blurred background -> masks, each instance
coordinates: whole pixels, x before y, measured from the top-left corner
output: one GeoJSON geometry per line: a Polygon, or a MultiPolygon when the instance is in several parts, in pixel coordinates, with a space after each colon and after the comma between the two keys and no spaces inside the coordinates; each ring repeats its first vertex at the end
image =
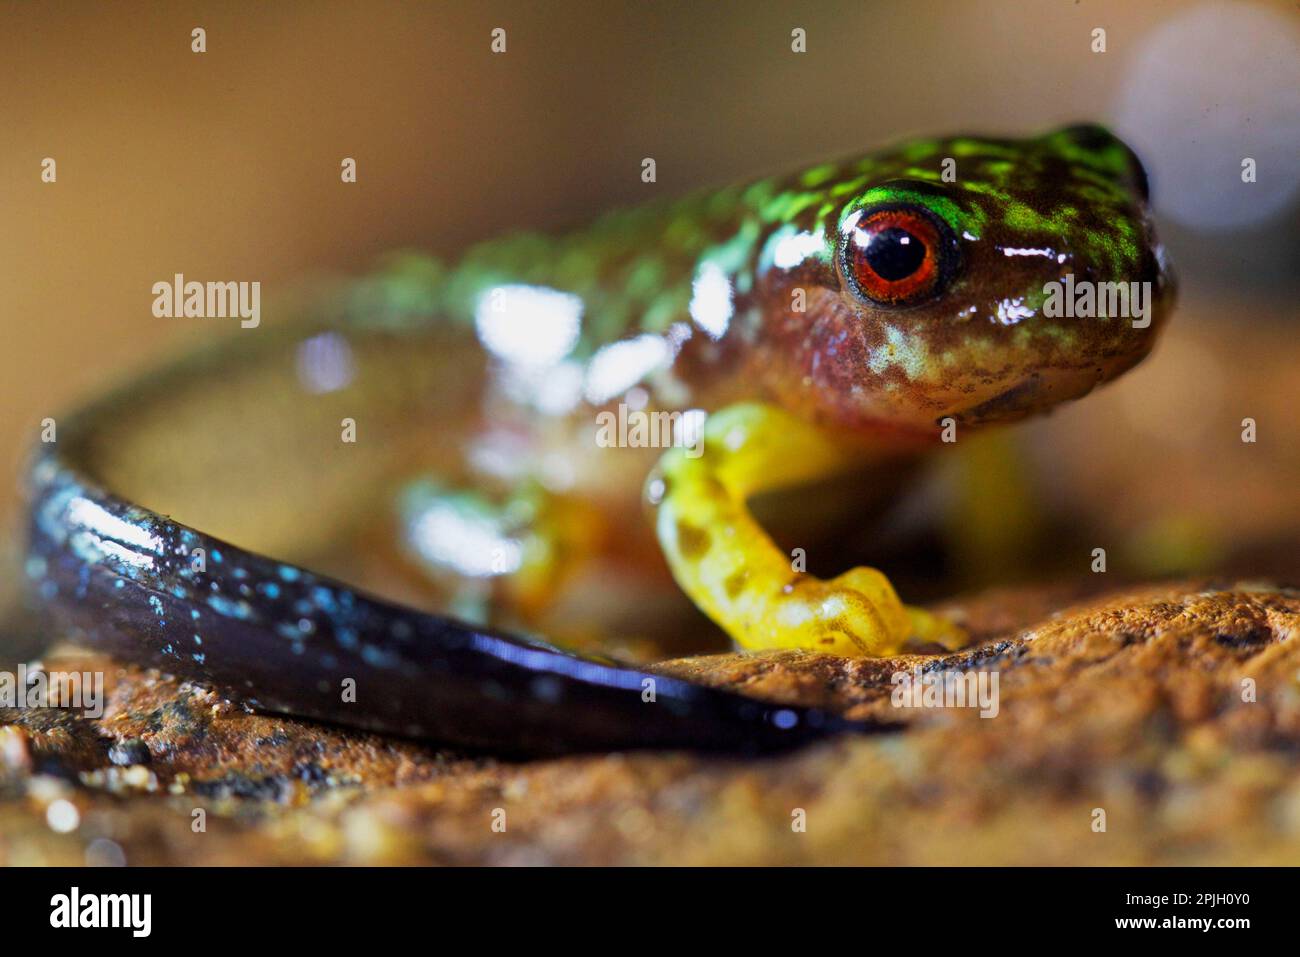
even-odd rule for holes
{"type": "Polygon", "coordinates": [[[0,534],[11,544],[20,525],[20,470],[43,420],[177,352],[238,331],[237,324],[155,319],[151,284],[174,274],[262,281],[264,299],[317,273],[364,271],[379,253],[409,245],[452,257],[467,244],[514,227],[563,228],[608,207],[860,151],[915,133],[1024,133],[1081,119],[1108,123],[1142,155],[1181,292],[1172,327],[1152,359],[1112,388],[1023,430],[1027,496],[1050,507],[1060,526],[1083,527],[1134,575],[1229,567],[1271,574],[1300,574],[1300,426],[1298,419],[1300,260],[1300,3],[1151,1],[709,3],[372,3],[0,3],[0,302],[4,311],[0,358],[0,534]],[[356,157],[358,183],[340,184],[341,158],[356,157]],[[658,184],[640,182],[640,159],[657,159],[658,184]],[[507,29],[507,53],[490,53],[490,30],[507,29]],[[1244,417],[1257,420],[1258,442],[1240,441],[1244,417]],[[191,53],[193,28],[206,29],[207,53],[191,53]],[[791,52],[792,29],[806,30],[807,53],[791,52]],[[41,182],[44,158],[57,160],[57,183],[41,182]],[[1256,183],[1241,182],[1245,157],[1256,163],[1256,183]],[[1105,52],[1093,52],[1095,28],[1105,29],[1105,52]]]}

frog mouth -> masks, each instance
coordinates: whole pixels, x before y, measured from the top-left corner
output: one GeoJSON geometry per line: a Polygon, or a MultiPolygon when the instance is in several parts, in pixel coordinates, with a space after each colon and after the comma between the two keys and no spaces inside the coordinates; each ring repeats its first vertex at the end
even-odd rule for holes
{"type": "Polygon", "coordinates": [[[963,412],[954,415],[958,422],[966,424],[979,424],[992,421],[1005,421],[1023,417],[1039,406],[1041,398],[1045,391],[1043,382],[1039,374],[1033,374],[993,397],[963,412]]]}
{"type": "Polygon", "coordinates": [[[963,411],[950,414],[961,424],[979,425],[1011,422],[1047,411],[1068,401],[1076,400],[1088,394],[1097,386],[1110,380],[1140,360],[1141,355],[1124,358],[1115,364],[1099,368],[1095,363],[1073,368],[1038,370],[993,396],[963,411]]]}

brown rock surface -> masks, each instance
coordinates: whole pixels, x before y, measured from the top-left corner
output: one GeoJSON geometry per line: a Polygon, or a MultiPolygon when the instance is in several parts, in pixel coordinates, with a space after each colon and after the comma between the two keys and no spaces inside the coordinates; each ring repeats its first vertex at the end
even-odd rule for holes
{"type": "Polygon", "coordinates": [[[516,764],[458,757],[415,744],[250,713],[204,689],[69,650],[47,667],[106,670],[110,683],[109,707],[98,721],[62,712],[0,710],[0,863],[80,863],[118,847],[129,863],[474,863],[1287,864],[1300,857],[1300,592],[1267,584],[1200,580],[1151,585],[1081,598],[1079,588],[990,592],[946,607],[964,617],[977,642],[959,654],[857,661],[802,653],[730,654],[665,661],[663,671],[766,698],[889,717],[903,726],[895,735],[833,740],[777,759],[741,760],[673,753],[615,754],[516,764]],[[999,673],[998,716],[983,720],[974,709],[894,708],[891,675],[921,664],[930,669],[979,669],[999,673]],[[76,806],[80,823],[66,834],[49,827],[45,811],[60,798],[76,806]],[[1106,831],[1094,831],[1095,808],[1105,810],[1106,831]],[[206,812],[206,831],[192,828],[197,807],[206,812]],[[805,812],[806,832],[791,828],[799,808],[805,812]],[[491,827],[504,811],[504,833],[491,827]]]}

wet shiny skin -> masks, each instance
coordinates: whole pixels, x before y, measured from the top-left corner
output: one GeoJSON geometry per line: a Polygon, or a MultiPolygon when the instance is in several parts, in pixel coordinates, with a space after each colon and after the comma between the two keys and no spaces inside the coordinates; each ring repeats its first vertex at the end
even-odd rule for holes
{"type": "Polygon", "coordinates": [[[585,508],[598,526],[635,537],[625,513],[650,468],[646,453],[594,441],[599,414],[621,407],[647,413],[701,410],[709,414],[702,457],[666,452],[650,485],[656,534],[674,578],[694,603],[744,647],[806,647],[846,654],[885,654],[913,638],[959,643],[960,632],[902,604],[881,573],[859,568],[826,583],[797,570],[748,513],[746,497],[856,467],[880,455],[920,455],[950,419],[960,430],[1021,418],[1074,398],[1131,367],[1149,352],[1167,311],[1170,286],[1146,211],[1144,174],[1129,149],[1098,127],[1076,127],[1022,140],[965,137],[912,141],[879,153],[613,214],[560,239],[518,234],[475,247],[454,269],[421,279],[430,315],[472,329],[485,357],[481,418],[467,427],[459,479],[405,514],[407,552],[436,580],[492,579],[495,600],[523,601],[534,612],[546,606],[547,590],[564,578],[565,555],[592,545],[572,531],[585,508]],[[1069,277],[1078,282],[1150,282],[1155,321],[1141,329],[1124,318],[1048,318],[1044,284],[1069,277]],[[517,501],[523,489],[533,504],[508,516],[501,502],[517,501]],[[884,249],[900,237],[926,247],[884,249]],[[560,522],[555,502],[577,503],[560,522]]]}
{"type": "Polygon", "coordinates": [[[746,499],[835,476],[847,507],[833,529],[857,531],[866,501],[907,483],[899,463],[925,455],[941,435],[1042,411],[1124,371],[1147,354],[1168,310],[1170,290],[1145,212],[1141,171],[1124,146],[1092,127],[1025,140],[920,140],[864,157],[612,214],[567,236],[512,235],[474,247],[454,267],[406,254],[367,276],[314,290],[298,318],[284,312],[107,395],[59,423],[59,441],[42,447],[31,470],[28,576],[39,598],[79,639],[126,660],[232,690],[253,706],[447,743],[534,754],[631,747],[783,748],[837,730],[883,730],[642,672],[602,656],[575,654],[516,634],[627,652],[612,640],[652,619],[693,642],[700,609],[745,648],[802,647],[849,655],[885,654],[911,639],[953,646],[963,638],[950,624],[903,605],[882,572],[856,568],[822,582],[772,544],[771,528],[800,543],[841,499],[794,492],[760,524],[746,499]],[[1124,319],[1053,319],[1044,315],[1044,282],[1063,278],[1153,282],[1154,316],[1144,329],[1124,319]],[[706,413],[700,444],[668,449],[620,428],[602,438],[602,414],[706,413]],[[672,588],[692,621],[672,618],[671,600],[631,601],[619,581],[672,588]],[[562,610],[613,609],[615,617],[578,627],[562,610]],[[860,466],[885,462],[870,485],[855,484],[860,466]],[[342,681],[355,682],[356,700],[340,699],[342,681]]]}

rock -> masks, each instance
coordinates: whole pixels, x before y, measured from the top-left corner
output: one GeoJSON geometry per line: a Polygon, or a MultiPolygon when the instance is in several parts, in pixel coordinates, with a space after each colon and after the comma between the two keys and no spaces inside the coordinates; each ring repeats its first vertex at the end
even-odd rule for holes
{"type": "Polygon", "coordinates": [[[108,758],[113,764],[121,766],[143,765],[149,763],[152,758],[147,744],[139,739],[126,739],[117,742],[110,746],[108,752],[108,758]]]}
{"type": "MultiPolygon", "coordinates": [[[[855,660],[792,652],[711,655],[661,662],[658,670],[775,701],[822,705],[854,717],[881,716],[901,725],[894,734],[844,737],[777,758],[745,761],[679,753],[610,754],[514,765],[457,756],[417,744],[225,708],[211,691],[131,668],[120,669],[101,720],[10,711],[3,719],[22,728],[32,767],[80,774],[84,825],[73,835],[53,834],[15,786],[29,772],[20,763],[0,769],[0,862],[76,863],[101,829],[112,829],[128,863],[461,863],[1282,864],[1300,857],[1300,623],[1300,592],[1262,583],[1199,580],[1133,587],[1081,599],[1077,588],[1000,590],[953,603],[945,609],[964,618],[975,644],[956,654],[855,660]],[[981,718],[976,707],[897,707],[899,683],[948,673],[996,678],[997,717],[981,718]],[[158,788],[111,796],[113,747],[146,741],[158,788]],[[186,841],[194,807],[208,810],[207,840],[186,841]],[[504,834],[490,827],[499,808],[509,822],[504,834]]],[[[119,665],[78,655],[63,664],[115,674],[119,665]]]]}

